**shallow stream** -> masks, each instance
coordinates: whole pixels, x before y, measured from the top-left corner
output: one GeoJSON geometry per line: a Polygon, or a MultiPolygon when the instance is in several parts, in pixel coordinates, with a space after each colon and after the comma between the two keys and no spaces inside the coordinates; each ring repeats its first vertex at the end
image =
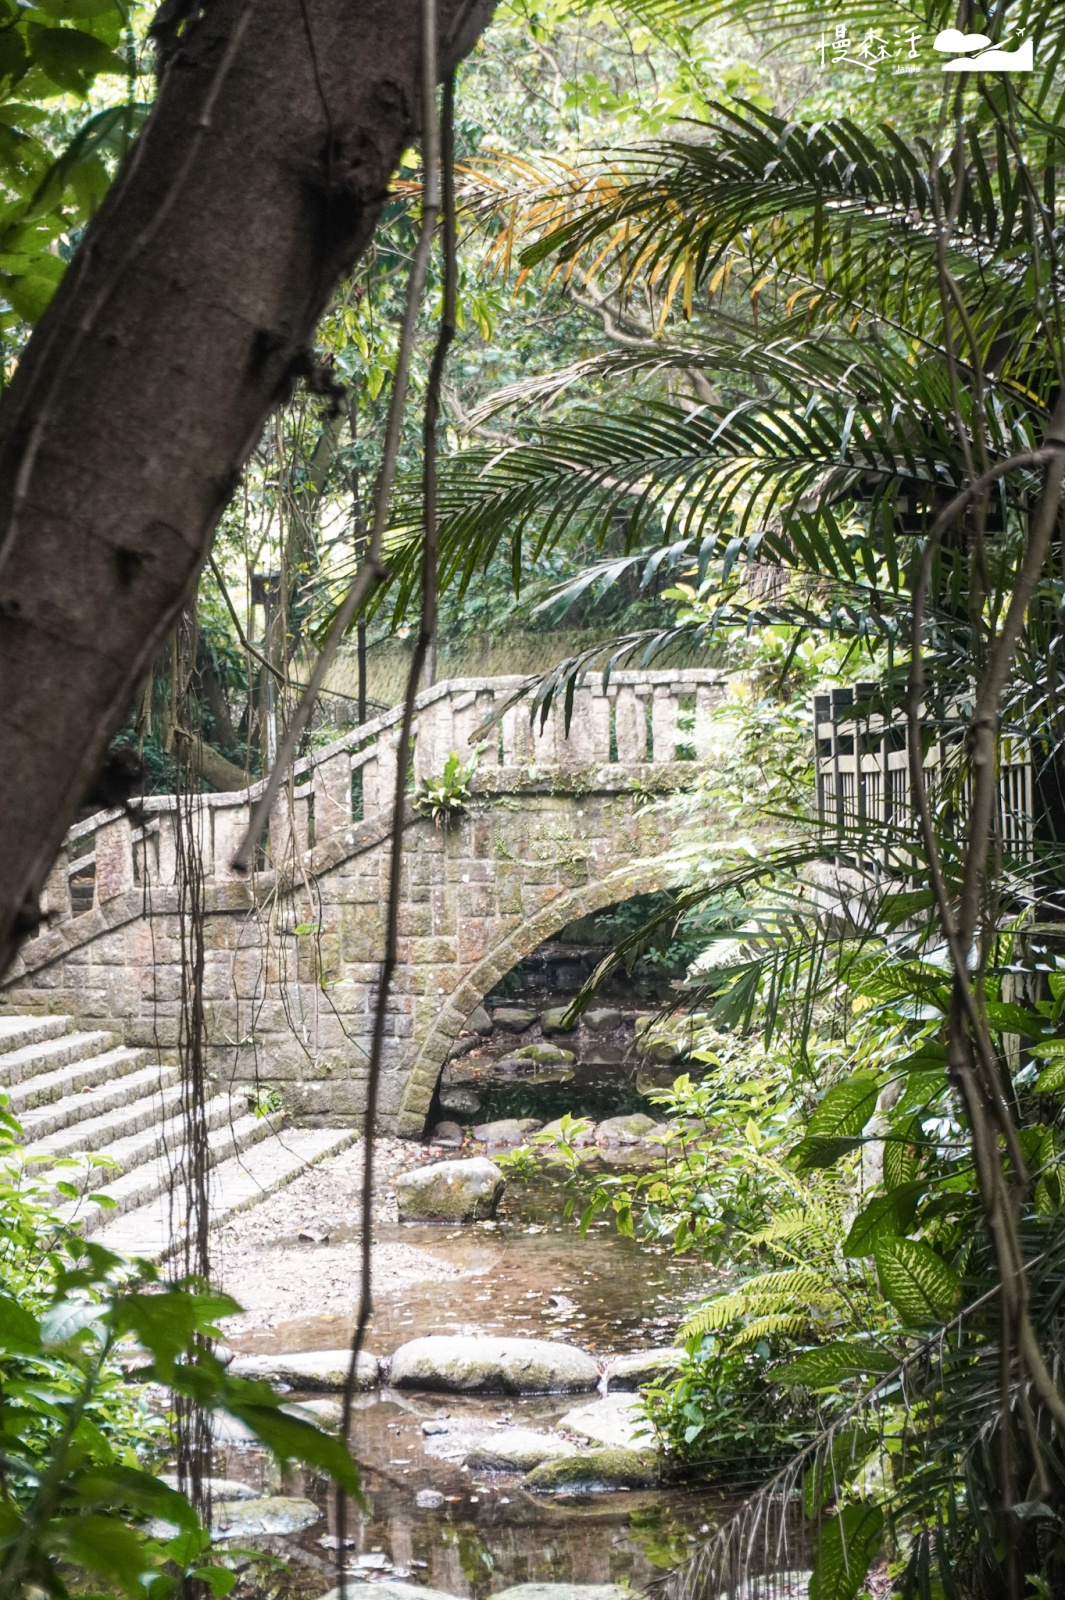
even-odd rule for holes
{"type": "MultiPolygon", "coordinates": [[[[723,1505],[704,1489],[626,1491],[590,1496],[530,1494],[516,1475],[472,1471],[433,1453],[441,1443],[421,1425],[443,1415],[480,1424],[550,1427],[569,1409],[595,1397],[483,1398],[421,1395],[385,1389],[359,1398],[352,1443],[364,1475],[368,1510],[353,1514],[349,1567],[361,1576],[402,1579],[478,1600],[513,1584],[529,1581],[592,1583],[627,1581],[637,1589],[684,1558],[723,1505]],[[445,1496],[436,1507],[418,1507],[416,1497],[427,1489],[445,1496]]],[[[458,1229],[384,1224],[375,1231],[378,1242],[398,1240],[447,1259],[455,1276],[378,1297],[366,1347],[384,1356],[410,1338],[429,1333],[508,1334],[553,1338],[577,1344],[600,1358],[671,1342],[685,1310],[706,1291],[705,1268],[619,1236],[606,1224],[581,1239],[572,1220],[563,1217],[563,1185],[546,1181],[532,1185],[511,1184],[497,1222],[458,1229]]],[[[300,1566],[299,1590],[316,1596],[332,1586],[334,1518],[321,1485],[297,1471],[267,1485],[274,1493],[305,1494],[320,1504],[326,1519],[294,1537],[265,1542],[300,1566]]],[[[341,1347],[351,1335],[351,1319],[328,1316],[291,1322],[240,1338],[242,1352],[277,1353],[341,1347]]],[[[265,1462],[257,1452],[229,1446],[224,1465],[226,1475],[262,1487],[265,1462]]],[[[279,1250],[295,1241],[278,1238],[279,1250]]]]}

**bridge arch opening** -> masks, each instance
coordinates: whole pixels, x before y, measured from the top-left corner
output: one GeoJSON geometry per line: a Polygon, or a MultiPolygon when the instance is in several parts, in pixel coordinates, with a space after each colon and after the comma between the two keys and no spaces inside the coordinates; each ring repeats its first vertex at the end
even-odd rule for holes
{"type": "MultiPolygon", "coordinates": [[[[609,950],[673,897],[668,890],[649,885],[618,899],[616,881],[613,894],[589,906],[587,891],[578,906],[556,907],[555,925],[502,968],[498,955],[452,999],[467,1011],[452,1034],[454,1017],[442,1019],[450,1036],[431,1085],[421,1082],[422,1132],[444,1121],[473,1126],[516,1118],[549,1123],[567,1112],[597,1122],[609,1117],[652,1110],[648,1095],[672,1082],[683,1055],[683,1022],[663,1028],[656,1020],[693,955],[684,942],[647,950],[628,970],[611,973],[577,1023],[566,1017],[569,1006],[609,950]]],[[[408,1115],[417,1108],[414,1094],[404,1107],[408,1115]]]]}

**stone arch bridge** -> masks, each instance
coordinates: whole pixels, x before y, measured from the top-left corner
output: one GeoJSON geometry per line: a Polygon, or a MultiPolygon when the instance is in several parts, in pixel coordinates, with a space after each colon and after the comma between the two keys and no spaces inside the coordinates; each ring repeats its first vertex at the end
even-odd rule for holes
{"type": "MultiPolygon", "coordinates": [[[[568,737],[553,712],[541,732],[521,704],[509,708],[481,742],[471,805],[448,829],[407,811],[398,968],[391,993],[381,1091],[381,1128],[419,1136],[443,1065],[470,1012],[511,967],[571,921],[636,894],[670,887],[668,810],[642,802],[687,785],[714,748],[710,712],[724,691],[720,673],[690,670],[615,673],[606,692],[598,681],[577,691],[568,737]]],[[[390,852],[389,827],[401,711],[396,708],[297,763],[273,816],[256,871],[240,877],[229,866],[259,790],[197,796],[191,816],[204,877],[205,1003],[210,1067],[219,1081],[276,1085],[296,1122],[345,1123],[363,1111],[390,852]]],[[[13,1010],[66,1012],[84,1027],[107,1027],[165,1056],[177,1046],[181,1006],[181,937],[177,867],[178,802],[170,795],[146,800],[144,826],[133,826],[123,812],[103,812],[72,828],[49,879],[44,905],[48,920],[26,944],[5,982],[2,1003],[13,1010]]],[[[440,772],[450,751],[470,759],[474,734],[523,684],[518,678],[442,682],[418,695],[414,781],[440,772]]]]}

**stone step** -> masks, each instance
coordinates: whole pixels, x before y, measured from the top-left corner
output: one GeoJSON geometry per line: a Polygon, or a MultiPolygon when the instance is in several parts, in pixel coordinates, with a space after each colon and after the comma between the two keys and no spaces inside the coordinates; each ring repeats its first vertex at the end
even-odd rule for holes
{"type": "MultiPolygon", "coordinates": [[[[106,1194],[114,1202],[114,1206],[86,1209],[80,1199],[57,1209],[63,1220],[80,1222],[85,1232],[94,1234],[109,1221],[161,1197],[164,1212],[169,1216],[171,1190],[177,1195],[181,1188],[181,1169],[185,1153],[185,1147],[176,1141],[160,1153],[118,1175],[110,1174],[95,1193],[106,1194]]],[[[263,1140],[276,1131],[279,1118],[257,1118],[251,1114],[229,1120],[229,1098],[215,1097],[224,1101],[227,1115],[208,1133],[208,1159],[213,1168],[263,1140]]]]}
{"type": "MultiPolygon", "coordinates": [[[[47,1101],[21,1112],[19,1117],[27,1147],[41,1145],[70,1131],[69,1146],[78,1149],[97,1149],[110,1137],[118,1138],[145,1125],[139,1119],[152,1092],[162,1092],[179,1080],[178,1068],[153,1064],[85,1088],[56,1101],[47,1101]],[[95,1137],[98,1122],[104,1138],[95,1137]],[[112,1123],[107,1120],[113,1112],[116,1118],[112,1123]],[[129,1114],[124,1121],[120,1113],[124,1111],[129,1114]]],[[[53,1151],[57,1155],[66,1153],[57,1143],[53,1151]]]]}
{"type": "MultiPolygon", "coordinates": [[[[46,1183],[65,1181],[73,1184],[83,1196],[103,1192],[117,1201],[118,1215],[160,1194],[159,1171],[165,1174],[164,1187],[169,1193],[183,1155],[183,1127],[179,1112],[179,1091],[174,1091],[165,1122],[159,1120],[124,1138],[114,1140],[98,1152],[116,1163],[117,1167],[98,1165],[81,1168],[58,1168],[43,1175],[46,1183]]],[[[262,1136],[262,1119],[248,1119],[244,1097],[231,1097],[228,1093],[209,1100],[205,1107],[205,1118],[215,1163],[254,1145],[262,1136]]],[[[113,1218],[117,1210],[108,1207],[102,1214],[113,1218]]]]}
{"type": "MultiPolygon", "coordinates": [[[[359,1138],[357,1129],[283,1129],[279,1132],[264,1118],[259,1124],[266,1127],[266,1136],[252,1148],[219,1162],[211,1174],[212,1220],[214,1226],[232,1213],[254,1206],[267,1195],[287,1185],[309,1167],[339,1152],[359,1138]]],[[[170,1194],[161,1191],[152,1201],[115,1218],[114,1212],[104,1212],[90,1219],[93,1237],[101,1244],[119,1254],[160,1259],[178,1246],[170,1242],[170,1194]]]]}
{"type": "MultiPolygon", "coordinates": [[[[181,1087],[176,1084],[122,1109],[25,1147],[25,1156],[38,1164],[43,1182],[53,1185],[58,1181],[71,1182],[82,1194],[105,1187],[109,1192],[119,1176],[180,1147],[184,1136],[180,1116],[181,1087]],[[75,1157],[79,1152],[91,1152],[104,1155],[117,1166],[94,1165],[84,1168],[63,1168],[44,1170],[46,1162],[75,1157]],[[78,1137],[85,1129],[89,1130],[91,1143],[78,1137]]],[[[206,1124],[211,1131],[230,1122],[238,1122],[246,1112],[244,1097],[216,1096],[205,1105],[206,1124]]]]}
{"type": "Polygon", "coordinates": [[[143,1066],[146,1051],[122,1046],[106,1048],[112,1041],[111,1035],[77,1036],[73,1038],[94,1038],[104,1046],[101,1053],[76,1058],[56,1068],[14,1083],[7,1090],[11,1111],[18,1119],[26,1112],[38,1106],[57,1103],[68,1097],[78,1096],[82,1091],[133,1073],[143,1066]]]}
{"type": "Polygon", "coordinates": [[[51,1073],[60,1068],[100,1054],[115,1047],[119,1042],[113,1033],[98,1031],[75,1031],[0,1053],[0,1088],[10,1089],[29,1078],[51,1073]]]}
{"type": "Polygon", "coordinates": [[[8,1053],[47,1040],[54,1039],[70,1032],[72,1027],[72,1018],[62,1015],[1,1015],[0,1020],[0,1052],[8,1053]]]}

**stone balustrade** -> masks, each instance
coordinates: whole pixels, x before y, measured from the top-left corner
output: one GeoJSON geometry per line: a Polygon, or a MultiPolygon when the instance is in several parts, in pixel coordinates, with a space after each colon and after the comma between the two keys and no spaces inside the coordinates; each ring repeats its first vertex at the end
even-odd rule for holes
{"type": "MultiPolygon", "coordinates": [[[[518,677],[460,679],[439,683],[418,695],[414,728],[413,785],[441,772],[451,751],[465,763],[477,757],[474,788],[498,793],[546,783],[559,790],[597,778],[611,788],[628,786],[647,769],[709,758],[713,739],[710,713],[722,695],[723,675],[710,669],[615,672],[605,690],[600,674],[575,691],[569,729],[564,729],[561,709],[552,708],[543,727],[531,721],[527,701],[500,711],[528,681],[518,677]]],[[[317,846],[348,837],[356,824],[388,821],[395,792],[397,749],[403,708],[396,707],[295,762],[290,783],[276,805],[259,852],[258,869],[267,872],[299,860],[312,863],[317,846]]],[[[135,827],[123,810],[101,812],[70,829],[48,882],[42,904],[50,930],[137,888],[168,888],[176,882],[177,797],[163,794],[139,801],[145,822],[135,827]]],[[[239,879],[231,864],[263,785],[259,782],[242,791],[198,795],[192,799],[205,881],[219,885],[239,879]]]]}

